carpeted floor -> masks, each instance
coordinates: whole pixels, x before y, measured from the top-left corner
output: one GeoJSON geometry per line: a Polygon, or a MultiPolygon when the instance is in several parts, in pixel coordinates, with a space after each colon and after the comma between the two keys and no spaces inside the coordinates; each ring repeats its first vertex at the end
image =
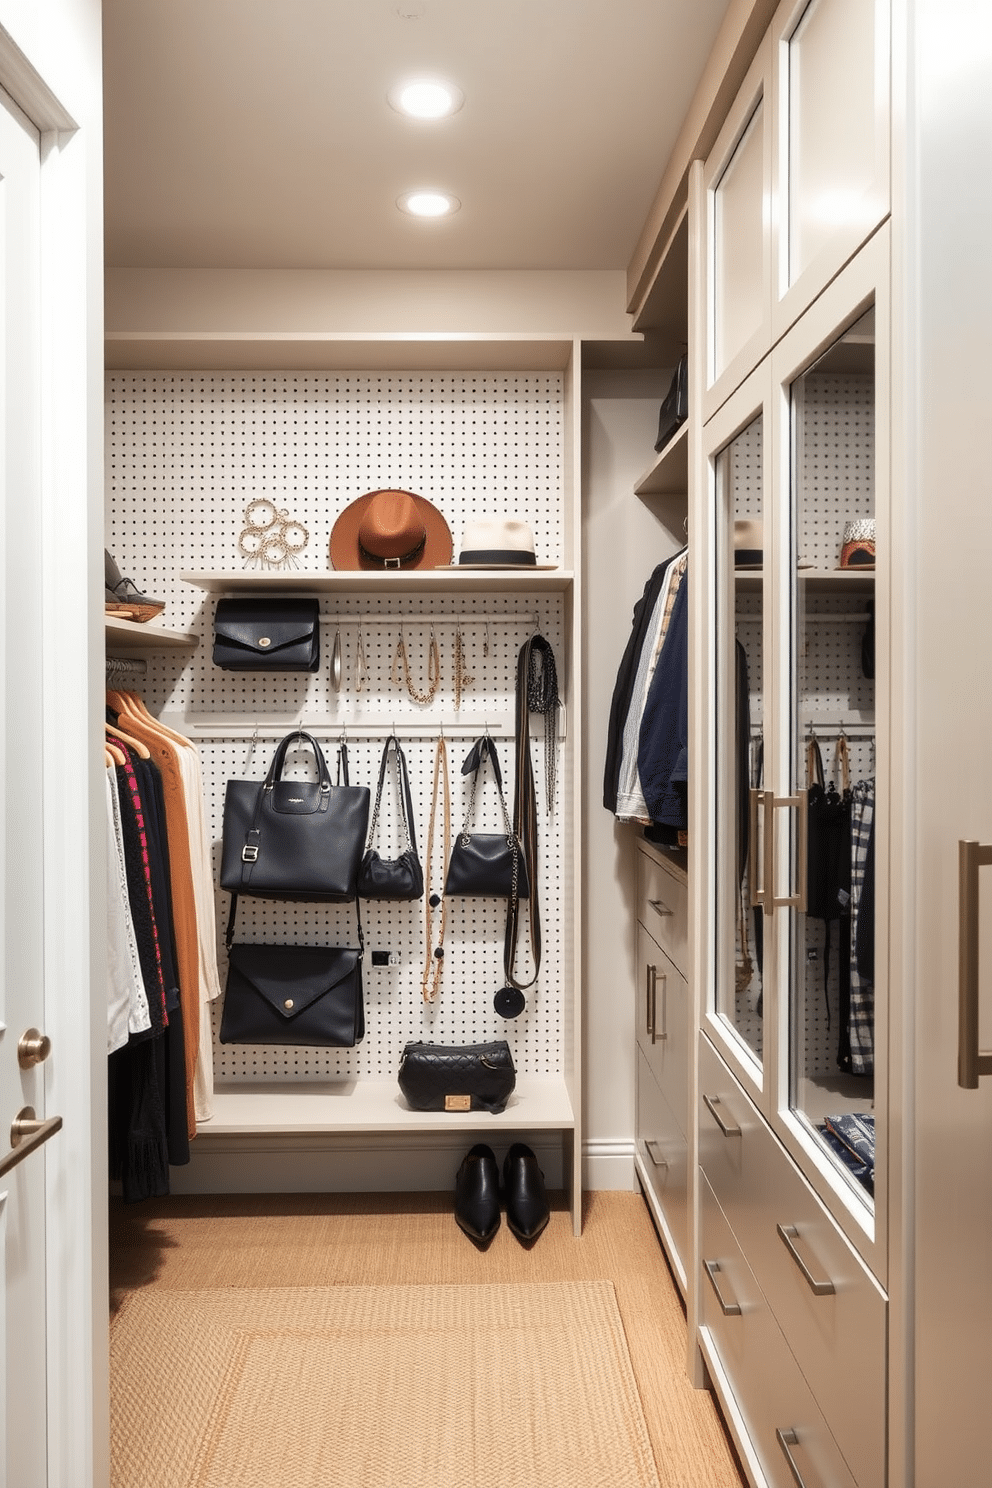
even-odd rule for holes
{"type": "Polygon", "coordinates": [[[613,1288],[607,1281],[505,1285],[237,1289],[138,1293],[128,1299],[113,1324],[113,1483],[128,1488],[356,1488],[360,1485],[419,1488],[458,1483],[459,1488],[531,1488],[536,1483],[562,1483],[574,1488],[658,1488],[658,1480],[613,1288]]]}
{"type": "MultiPolygon", "coordinates": [[[[618,1311],[661,1488],[742,1488],[743,1480],[711,1394],[693,1389],[686,1373],[685,1313],[641,1196],[628,1193],[587,1194],[582,1237],[574,1239],[566,1206],[556,1195],[550,1224],[535,1245],[525,1248],[503,1225],[489,1248],[480,1251],[455,1226],[447,1194],[179,1196],[127,1208],[114,1200],[111,1211],[111,1291],[113,1318],[124,1324],[134,1305],[185,1293],[184,1306],[197,1303],[194,1294],[225,1293],[239,1308],[251,1294],[295,1290],[407,1288],[422,1292],[477,1288],[536,1293],[548,1284],[608,1283],[618,1311]]],[[[169,1394],[148,1404],[140,1429],[188,1439],[193,1437],[169,1394]]],[[[136,1312],[131,1344],[137,1355],[170,1347],[171,1330],[136,1312]]],[[[494,1388],[503,1367],[495,1341],[484,1349],[477,1378],[494,1388]]],[[[115,1398],[126,1389],[130,1370],[115,1341],[112,1365],[115,1398]]],[[[126,1476],[122,1465],[113,1488],[157,1488],[155,1479],[126,1476]]],[[[203,1488],[247,1488],[252,1478],[202,1478],[203,1488]]],[[[568,1472],[544,1472],[530,1481],[574,1488],[568,1472]]],[[[476,1347],[472,1325],[450,1337],[450,1348],[476,1347]]],[[[361,1396],[366,1412],[357,1425],[374,1434],[374,1402],[361,1396]]],[[[433,1398],[428,1425],[449,1414],[443,1398],[433,1398]]],[[[179,1381],[190,1373],[191,1363],[182,1352],[175,1363],[179,1381]]],[[[373,1483],[394,1488],[388,1477],[356,1478],[354,1488],[373,1483]]],[[[277,1476],[267,1484],[287,1488],[310,1481],[277,1476]]],[[[118,1409],[113,1428],[136,1434],[118,1409]]],[[[329,1430],[326,1417],[311,1423],[322,1441],[329,1430]]],[[[200,1488],[200,1480],[189,1476],[181,1482],[200,1488]]],[[[612,1483],[609,1474],[600,1472],[598,1484],[612,1483]]],[[[497,1471],[490,1481],[508,1481],[497,1471]]],[[[440,1476],[435,1488],[448,1488],[440,1476]]]]}

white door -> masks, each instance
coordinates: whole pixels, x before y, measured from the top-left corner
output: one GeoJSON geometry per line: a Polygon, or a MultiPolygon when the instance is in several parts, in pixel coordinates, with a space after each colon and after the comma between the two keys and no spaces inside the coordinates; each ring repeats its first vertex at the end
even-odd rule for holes
{"type": "Polygon", "coordinates": [[[40,259],[40,139],[35,129],[4,94],[0,93],[0,510],[0,825],[0,1169],[0,1250],[4,1287],[0,1301],[2,1445],[2,1482],[9,1488],[43,1488],[48,1483],[46,1317],[46,1164],[53,1149],[45,1139],[56,1123],[45,1120],[44,923],[41,771],[32,769],[32,733],[42,722],[42,668],[29,638],[39,635],[42,622],[39,575],[41,558],[40,259]],[[10,1130],[19,1117],[29,1124],[22,1133],[10,1130]],[[32,1048],[29,1029],[41,1035],[32,1048]]]}

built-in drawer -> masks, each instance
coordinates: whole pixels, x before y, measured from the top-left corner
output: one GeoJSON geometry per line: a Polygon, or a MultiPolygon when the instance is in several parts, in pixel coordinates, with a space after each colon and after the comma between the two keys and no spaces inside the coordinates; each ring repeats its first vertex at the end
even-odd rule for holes
{"type": "Polygon", "coordinates": [[[688,891],[686,882],[674,866],[665,865],[642,851],[638,855],[638,915],[643,925],[666,953],[684,977],[688,977],[688,891]]]}
{"type": "MultiPolygon", "coordinates": [[[[707,1181],[700,1178],[701,1241],[700,1320],[705,1352],[716,1354],[720,1368],[712,1370],[721,1391],[728,1391],[733,1400],[724,1402],[731,1420],[736,1416],[771,1488],[815,1488],[856,1488],[857,1482],[774,1318],[770,1308],[707,1181]]],[[[860,1488],[881,1488],[882,1478],[862,1479],[860,1488]]]]}
{"type": "Polygon", "coordinates": [[[638,1051],[637,1074],[637,1123],[636,1146],[639,1169],[661,1218],[668,1248],[676,1251],[671,1260],[684,1279],[688,1247],[688,1149],[686,1137],[659,1086],[642,1051],[638,1051]]]}
{"type": "Polygon", "coordinates": [[[655,940],[642,926],[638,926],[639,989],[636,1027],[638,1043],[678,1121],[683,1135],[689,1130],[689,1100],[690,1014],[688,986],[684,978],[655,940]]]}
{"type": "Polygon", "coordinates": [[[699,1152],[701,1165],[787,1341],[859,1484],[884,1483],[886,1387],[886,1297],[740,1085],[704,1037],[700,1038],[699,1152]]]}

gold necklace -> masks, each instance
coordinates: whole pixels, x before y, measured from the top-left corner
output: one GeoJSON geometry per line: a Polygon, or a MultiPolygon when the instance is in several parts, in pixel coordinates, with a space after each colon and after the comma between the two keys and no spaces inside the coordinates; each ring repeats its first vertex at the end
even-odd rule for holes
{"type": "Polygon", "coordinates": [[[432,625],[428,657],[428,690],[424,692],[417,691],[411,676],[404,632],[402,628],[390,676],[395,686],[405,685],[412,700],[421,705],[431,704],[437,692],[440,681],[440,656],[434,628],[432,625]],[[401,664],[403,673],[402,682],[399,674],[401,664]]]}

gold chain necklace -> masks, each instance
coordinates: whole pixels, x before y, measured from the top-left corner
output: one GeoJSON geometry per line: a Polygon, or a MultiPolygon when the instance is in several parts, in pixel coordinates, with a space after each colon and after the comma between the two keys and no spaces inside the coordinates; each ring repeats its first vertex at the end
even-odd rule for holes
{"type": "Polygon", "coordinates": [[[414,686],[410,671],[409,662],[404,633],[402,628],[390,675],[394,685],[398,687],[405,685],[410,697],[417,703],[423,705],[430,704],[436,694],[440,680],[440,656],[434,628],[432,625],[428,657],[428,691],[420,692],[414,686]],[[401,665],[403,674],[402,681],[399,674],[401,665]]]}

